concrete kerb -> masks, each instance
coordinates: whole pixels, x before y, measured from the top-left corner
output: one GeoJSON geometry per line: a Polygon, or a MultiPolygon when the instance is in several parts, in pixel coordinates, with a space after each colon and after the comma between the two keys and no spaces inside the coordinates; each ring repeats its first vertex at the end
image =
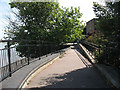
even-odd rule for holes
{"type": "Polygon", "coordinates": [[[70,47],[67,49],[59,55],[53,59],[48,62],[44,62],[43,64],[38,66],[30,72],[22,82],[17,90],[22,90],[20,89],[25,88],[28,83],[29,85],[30,80],[34,77],[36,76],[34,75],[36,75],[41,71],[46,68],[50,65],[54,63],[58,58],[62,57],[65,53],[66,52],[72,47],[70,47]]]}
{"type": "MultiPolygon", "coordinates": [[[[100,64],[94,64],[94,65],[104,77],[111,86],[115,88],[120,88],[120,82],[118,80],[112,79],[116,77],[113,77],[104,69],[100,66],[100,64]]],[[[103,64],[101,64],[101,65],[102,65],[103,64]]]]}
{"type": "Polygon", "coordinates": [[[89,53],[90,53],[82,44],[78,44],[79,49],[83,52],[81,53],[84,53],[85,57],[86,56],[90,63],[92,63],[95,67],[103,76],[107,81],[108,83],[109,81],[109,85],[110,83],[113,87],[117,88],[120,88],[120,82],[117,81],[113,79],[114,78],[110,75],[109,74],[109,73],[100,66],[96,64],[95,65],[95,61],[89,53]]]}

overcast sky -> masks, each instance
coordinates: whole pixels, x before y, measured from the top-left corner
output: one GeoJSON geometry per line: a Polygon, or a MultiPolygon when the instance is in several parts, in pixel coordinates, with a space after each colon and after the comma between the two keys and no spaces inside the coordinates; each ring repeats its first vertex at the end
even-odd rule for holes
{"type": "MultiPolygon", "coordinates": [[[[58,1],[60,5],[61,6],[68,7],[72,7],[70,6],[76,7],[80,6],[80,10],[82,14],[83,12],[83,16],[82,19],[85,23],[86,22],[95,17],[95,15],[92,8],[93,6],[93,2],[99,2],[102,0],[58,0],[58,1]]],[[[1,40],[4,35],[4,31],[3,30],[4,28],[8,23],[7,19],[6,21],[6,16],[10,16],[11,15],[10,12],[10,8],[8,2],[9,4],[10,0],[0,0],[0,38],[1,40]]]]}

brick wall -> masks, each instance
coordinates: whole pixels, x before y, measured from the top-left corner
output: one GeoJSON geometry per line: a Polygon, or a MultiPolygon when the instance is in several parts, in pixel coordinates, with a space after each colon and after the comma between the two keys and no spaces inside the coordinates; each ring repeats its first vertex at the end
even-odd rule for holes
{"type": "Polygon", "coordinates": [[[96,25],[96,19],[93,19],[89,21],[86,23],[86,34],[91,34],[95,32],[96,32],[96,27],[95,29],[96,25]]]}

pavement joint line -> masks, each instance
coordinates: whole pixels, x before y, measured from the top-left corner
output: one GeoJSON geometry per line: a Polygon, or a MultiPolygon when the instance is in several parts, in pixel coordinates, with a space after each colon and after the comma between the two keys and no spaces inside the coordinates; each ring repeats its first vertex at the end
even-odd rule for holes
{"type": "Polygon", "coordinates": [[[31,71],[25,78],[19,86],[17,90],[21,90],[22,88],[26,88],[24,87],[28,84],[26,83],[30,83],[28,82],[38,73],[46,68],[50,65],[54,63],[58,58],[64,55],[67,51],[71,49],[71,47],[68,48],[68,49],[63,52],[61,53],[63,54],[61,54],[49,61],[44,62],[41,66],[41,64],[31,71]]]}

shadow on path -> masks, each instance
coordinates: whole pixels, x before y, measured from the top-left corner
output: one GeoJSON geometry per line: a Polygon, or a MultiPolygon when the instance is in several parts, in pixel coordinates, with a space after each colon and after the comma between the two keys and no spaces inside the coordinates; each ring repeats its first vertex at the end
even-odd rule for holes
{"type": "MultiPolygon", "coordinates": [[[[109,87],[103,79],[99,74],[99,73],[96,72],[94,67],[90,67],[88,68],[84,68],[80,69],[70,72],[67,73],[63,75],[58,75],[60,76],[56,75],[53,75],[53,77],[47,78],[43,81],[47,81],[43,83],[45,83],[45,86],[41,87],[43,88],[109,88],[109,87]]],[[[35,88],[40,88],[38,87],[32,87],[35,88]]],[[[40,82],[39,84],[41,84],[40,82]]]]}

